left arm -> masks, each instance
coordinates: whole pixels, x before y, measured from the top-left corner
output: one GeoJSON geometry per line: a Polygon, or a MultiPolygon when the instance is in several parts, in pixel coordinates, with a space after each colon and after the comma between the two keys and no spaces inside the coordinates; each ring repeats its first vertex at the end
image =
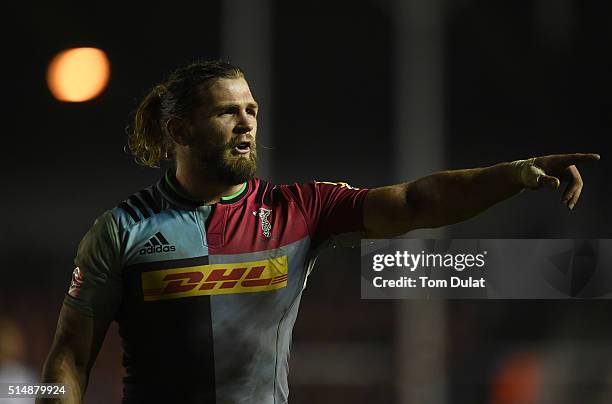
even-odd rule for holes
{"type": "Polygon", "coordinates": [[[439,172],[410,182],[370,190],[364,202],[364,226],[368,237],[373,238],[393,237],[420,228],[434,228],[463,221],[475,216],[497,203],[518,193],[524,188],[557,188],[562,178],[569,182],[561,200],[572,210],[579,197],[582,189],[582,179],[574,164],[600,158],[595,154],[568,154],[547,156],[507,163],[502,163],[489,167],[439,172]]]}

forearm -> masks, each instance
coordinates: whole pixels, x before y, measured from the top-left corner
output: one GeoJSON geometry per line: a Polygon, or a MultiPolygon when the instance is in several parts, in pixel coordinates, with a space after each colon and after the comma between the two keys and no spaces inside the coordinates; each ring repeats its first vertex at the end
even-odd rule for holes
{"type": "Polygon", "coordinates": [[[42,383],[60,383],[64,385],[66,390],[66,395],[61,398],[45,399],[37,399],[36,404],[78,404],[82,402],[82,397],[84,393],[87,379],[87,373],[85,369],[79,367],[69,353],[64,353],[56,351],[52,351],[49,355],[44,365],[42,379],[42,383]]]}
{"type": "Polygon", "coordinates": [[[563,194],[561,201],[567,204],[569,209],[573,209],[582,191],[582,179],[574,164],[582,162],[599,160],[600,155],[589,153],[551,155],[499,164],[489,167],[439,172],[408,183],[394,185],[371,189],[365,198],[363,223],[366,235],[371,238],[379,238],[394,237],[419,228],[434,228],[463,221],[475,216],[497,203],[518,193],[524,188],[538,189],[543,188],[558,188],[562,179],[569,183],[563,194]]]}
{"type": "Polygon", "coordinates": [[[406,199],[406,204],[415,210],[415,215],[424,222],[422,227],[438,227],[463,221],[475,216],[499,202],[519,193],[523,188],[516,166],[510,163],[502,163],[489,167],[439,172],[422,178],[405,185],[406,199]]]}

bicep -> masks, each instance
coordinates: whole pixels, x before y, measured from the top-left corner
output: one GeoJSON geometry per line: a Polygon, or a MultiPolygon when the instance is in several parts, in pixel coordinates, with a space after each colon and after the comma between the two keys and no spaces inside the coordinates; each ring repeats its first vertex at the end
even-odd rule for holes
{"type": "Polygon", "coordinates": [[[418,211],[418,203],[410,198],[410,190],[413,185],[412,183],[394,185],[371,189],[368,193],[364,202],[363,219],[367,237],[370,238],[385,238],[398,236],[406,233],[412,230],[423,227],[422,218],[418,211]]]}
{"type": "Polygon", "coordinates": [[[80,385],[84,386],[92,366],[99,351],[109,325],[109,320],[93,317],[83,313],[64,302],[60,312],[53,344],[45,368],[46,378],[55,378],[61,375],[76,377],[80,385]]]}

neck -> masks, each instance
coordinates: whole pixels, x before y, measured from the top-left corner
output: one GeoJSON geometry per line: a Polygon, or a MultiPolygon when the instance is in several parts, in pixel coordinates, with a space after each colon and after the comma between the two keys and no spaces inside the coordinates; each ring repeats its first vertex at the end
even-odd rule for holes
{"type": "Polygon", "coordinates": [[[239,191],[243,184],[234,185],[221,182],[207,175],[200,170],[191,169],[178,161],[176,169],[176,179],[186,193],[193,199],[202,201],[206,204],[211,204],[219,202],[222,197],[233,195],[239,191]]]}

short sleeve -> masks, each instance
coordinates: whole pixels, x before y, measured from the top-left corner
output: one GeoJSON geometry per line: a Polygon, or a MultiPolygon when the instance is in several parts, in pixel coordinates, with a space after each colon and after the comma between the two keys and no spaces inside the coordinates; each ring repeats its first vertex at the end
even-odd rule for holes
{"type": "Polygon", "coordinates": [[[120,241],[117,223],[111,212],[108,211],[98,218],[80,242],[74,262],[76,266],[73,272],[70,286],[64,301],[68,305],[89,316],[102,318],[108,321],[112,320],[121,300],[121,293],[122,287],[121,276],[120,241]]]}
{"type": "Polygon", "coordinates": [[[314,181],[306,184],[294,184],[287,187],[304,213],[314,245],[317,245],[331,236],[344,233],[363,232],[363,202],[368,191],[367,189],[360,189],[352,187],[345,183],[323,182],[314,181]]]}

